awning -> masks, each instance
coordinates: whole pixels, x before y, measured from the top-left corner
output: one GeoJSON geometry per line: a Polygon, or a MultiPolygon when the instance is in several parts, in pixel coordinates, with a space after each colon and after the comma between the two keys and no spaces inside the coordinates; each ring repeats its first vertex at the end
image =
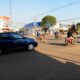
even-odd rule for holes
{"type": "Polygon", "coordinates": [[[33,28],[35,26],[40,27],[41,23],[42,22],[31,22],[33,23],[25,24],[24,27],[29,28],[33,28]]]}
{"type": "Polygon", "coordinates": [[[6,20],[10,20],[10,17],[6,16],[0,16],[0,19],[6,20]]]}

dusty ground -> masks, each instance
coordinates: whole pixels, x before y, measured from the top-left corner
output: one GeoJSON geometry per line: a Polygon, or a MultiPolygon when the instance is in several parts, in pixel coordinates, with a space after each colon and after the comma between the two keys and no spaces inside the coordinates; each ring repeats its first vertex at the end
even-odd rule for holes
{"type": "MultiPolygon", "coordinates": [[[[71,71],[69,72],[68,70],[68,74],[69,73],[71,74],[62,79],[61,80],[76,80],[80,80],[80,76],[79,78],[80,74],[80,44],[79,41],[80,43],[79,38],[76,38],[76,44],[74,45],[68,44],[70,45],[66,46],[64,44],[64,36],[61,37],[61,39],[55,40],[53,36],[49,35],[50,36],[46,36],[46,41],[44,42],[39,41],[39,45],[36,49],[37,51],[43,54],[45,54],[50,57],[57,60],[58,61],[64,64],[70,63],[74,64],[79,67],[79,68],[76,68],[77,71],[73,71],[75,72],[71,71]]],[[[63,74],[64,76],[66,74],[65,69],[61,71],[63,74]]],[[[59,77],[58,79],[53,79],[53,78],[50,80],[58,80],[59,79],[60,80],[59,77]]],[[[72,66],[68,66],[69,68],[72,66]]],[[[46,78],[45,80],[47,80],[46,78]]]]}
{"type": "Polygon", "coordinates": [[[67,61],[69,61],[80,65],[80,46],[79,39],[76,38],[76,42],[78,42],[74,45],[68,44],[70,45],[65,46],[64,43],[64,38],[62,35],[61,39],[56,40],[55,41],[54,36],[50,35],[48,36],[46,36],[46,41],[44,42],[39,41],[39,45],[37,49],[36,47],[36,50],[43,53],[54,57],[57,58],[67,61]]]}
{"type": "Polygon", "coordinates": [[[49,35],[49,37],[48,35],[45,43],[43,42],[39,42],[39,45],[34,51],[30,52],[19,50],[21,51],[14,51],[16,50],[9,52],[5,52],[8,53],[1,56],[0,57],[0,80],[80,80],[80,43],[75,44],[77,45],[72,45],[64,46],[64,37],[62,37],[62,38],[58,40],[54,40],[54,37],[49,35]]]}

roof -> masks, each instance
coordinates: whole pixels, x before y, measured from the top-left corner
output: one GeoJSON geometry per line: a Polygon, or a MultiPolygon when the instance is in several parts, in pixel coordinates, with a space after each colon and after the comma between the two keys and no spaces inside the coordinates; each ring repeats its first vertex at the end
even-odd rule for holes
{"type": "Polygon", "coordinates": [[[31,22],[33,23],[25,24],[24,27],[29,28],[33,28],[34,26],[39,27],[40,27],[41,23],[42,22],[31,22]]]}
{"type": "Polygon", "coordinates": [[[2,28],[2,30],[12,30],[10,28],[6,27],[7,28],[2,28]]]}
{"type": "Polygon", "coordinates": [[[6,16],[0,16],[0,19],[6,20],[10,20],[10,17],[6,16]]]}

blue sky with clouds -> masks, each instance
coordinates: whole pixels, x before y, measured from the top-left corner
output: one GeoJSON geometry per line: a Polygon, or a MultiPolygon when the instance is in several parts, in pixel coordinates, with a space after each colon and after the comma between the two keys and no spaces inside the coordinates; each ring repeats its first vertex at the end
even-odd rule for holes
{"type": "MultiPolygon", "coordinates": [[[[12,18],[13,22],[22,22],[27,23],[35,20],[36,18],[36,21],[40,21],[44,16],[48,15],[52,15],[56,17],[58,19],[56,20],[61,20],[66,19],[78,17],[80,16],[80,2],[71,6],[60,9],[56,11],[51,11],[53,12],[46,13],[42,15],[40,15],[36,17],[32,18],[32,17],[45,12],[50,10],[55,9],[62,6],[70,3],[75,1],[79,1],[77,0],[11,0],[12,4],[11,7],[12,5],[12,18]]],[[[9,16],[10,14],[10,0],[0,0],[0,16],[5,15],[5,16],[9,16]]]]}

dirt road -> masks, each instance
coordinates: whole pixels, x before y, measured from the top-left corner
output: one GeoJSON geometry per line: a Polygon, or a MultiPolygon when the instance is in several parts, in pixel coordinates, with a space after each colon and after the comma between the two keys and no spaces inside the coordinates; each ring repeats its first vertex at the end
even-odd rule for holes
{"type": "Polygon", "coordinates": [[[36,47],[36,50],[44,54],[48,55],[57,59],[63,62],[72,62],[77,64],[80,65],[80,43],[78,43],[75,45],[71,45],[65,46],[64,43],[64,38],[62,37],[61,39],[55,40],[54,40],[53,36],[47,36],[45,44],[44,42],[39,42],[39,45],[37,49],[36,47]]]}

